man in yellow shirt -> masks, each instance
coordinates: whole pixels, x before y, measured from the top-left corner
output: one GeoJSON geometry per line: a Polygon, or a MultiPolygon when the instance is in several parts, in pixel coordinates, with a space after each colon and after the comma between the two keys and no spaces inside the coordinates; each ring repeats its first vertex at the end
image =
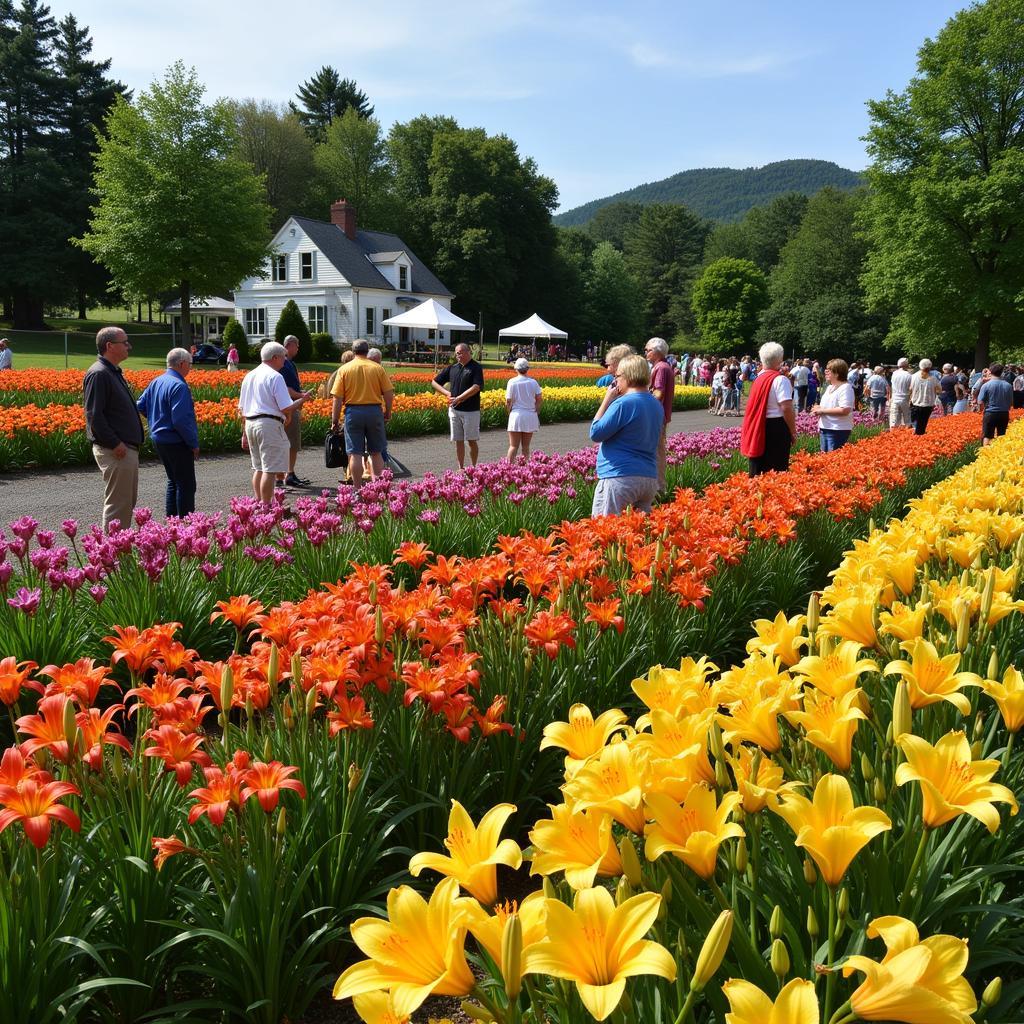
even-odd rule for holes
{"type": "Polygon", "coordinates": [[[354,358],[338,371],[331,393],[333,397],[332,430],[338,430],[342,408],[344,411],[344,432],[351,482],[358,488],[362,484],[364,452],[369,453],[372,479],[376,479],[383,470],[383,453],[386,443],[386,422],[390,419],[394,397],[393,386],[384,368],[368,358],[369,343],[359,338],[353,345],[354,358]]]}

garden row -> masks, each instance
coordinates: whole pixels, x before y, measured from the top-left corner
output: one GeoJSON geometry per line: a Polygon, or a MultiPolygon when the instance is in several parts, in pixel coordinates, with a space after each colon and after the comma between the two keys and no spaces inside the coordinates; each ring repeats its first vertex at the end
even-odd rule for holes
{"type": "Polygon", "coordinates": [[[389,892],[386,921],[363,917],[350,930],[366,959],[349,967],[336,982],[335,997],[352,996],[365,1020],[413,1013],[431,993],[471,997],[472,1016],[503,1022],[608,1018],[622,1004],[625,1020],[809,1024],[859,1020],[943,1024],[1016,1020],[1024,1002],[1024,885],[1018,795],[1024,792],[1024,754],[1013,742],[1024,721],[1020,561],[1024,550],[1024,429],[1019,422],[1007,437],[913,503],[912,512],[854,546],[808,613],[755,621],[745,660],[726,671],[686,658],[678,670],[655,667],[631,685],[643,711],[634,721],[619,707],[595,715],[581,702],[545,728],[541,745],[565,753],[561,797],[532,827],[527,850],[501,834],[515,807],[498,803],[476,823],[459,804],[453,805],[444,854],[419,853],[410,860],[411,876],[442,877],[426,900],[406,885],[389,892]],[[546,885],[519,905],[497,906],[496,865],[518,868],[525,858],[546,885]]]}
{"type": "MultiPolygon", "coordinates": [[[[28,405],[42,406],[80,404],[82,395],[84,370],[68,370],[30,369],[5,372],[0,378],[0,407],[28,405]]],[[[196,368],[188,379],[196,401],[212,401],[237,396],[245,372],[196,368]]],[[[567,387],[594,383],[605,371],[599,367],[591,365],[578,367],[531,368],[530,375],[546,387],[567,387]]],[[[436,374],[433,370],[411,370],[398,368],[387,370],[397,394],[431,393],[430,383],[436,374]]],[[[517,375],[513,370],[487,368],[484,375],[484,390],[503,390],[508,381],[517,375]]],[[[140,394],[162,371],[125,369],[125,378],[133,390],[140,394]]],[[[328,378],[328,373],[313,371],[300,371],[300,380],[304,388],[320,388],[328,378]]]]}
{"type": "MultiPolygon", "coordinates": [[[[345,962],[347,924],[386,890],[411,850],[434,846],[454,797],[475,820],[488,806],[508,802],[479,837],[493,834],[509,816],[513,836],[556,794],[562,770],[551,748],[538,754],[546,724],[583,699],[596,706],[618,703],[645,666],[700,652],[718,658],[734,656],[750,619],[776,606],[791,609],[823,583],[844,548],[865,531],[868,514],[889,518],[912,496],[974,455],[979,420],[965,415],[938,421],[924,438],[901,431],[863,439],[832,455],[797,455],[791,472],[755,479],[736,475],[697,494],[686,489],[651,514],[563,522],[552,533],[501,537],[495,550],[476,558],[438,557],[416,541],[398,548],[394,565],[356,563],[347,579],[268,609],[244,594],[219,605],[214,618],[231,632],[236,654],[219,658],[180,643],[177,623],[111,629],[109,663],[84,660],[49,665],[3,662],[0,692],[22,746],[8,749],[0,766],[0,825],[0,1018],[14,1022],[143,1018],[213,1020],[223,1013],[266,1024],[297,1017],[345,962]]],[[[430,945],[401,958],[405,971],[461,957],[447,932],[453,889],[436,894],[430,945]]],[[[414,985],[422,995],[467,983],[454,977],[414,985]]],[[[676,1003],[667,989],[649,997],[662,1020],[676,1003]]],[[[685,678],[705,678],[707,665],[686,661],[685,678]]],[[[650,902],[629,918],[645,932],[650,902]]],[[[754,935],[764,937],[763,908],[759,905],[754,935]]],[[[415,895],[396,896],[412,912],[415,895]]]]}
{"type": "MultiPolygon", "coordinates": [[[[55,404],[43,406],[28,404],[0,409],[0,472],[27,468],[87,464],[92,462],[91,446],[86,437],[84,412],[81,405],[55,404]]],[[[396,395],[388,428],[389,438],[416,437],[448,431],[447,400],[434,392],[423,392],[413,395],[396,395]]],[[[207,453],[237,450],[241,428],[236,397],[227,397],[212,401],[197,401],[195,407],[201,450],[207,453]]],[[[586,420],[592,416],[602,396],[591,384],[546,388],[540,418],[542,424],[586,420]]],[[[306,445],[321,445],[331,422],[332,402],[328,399],[312,399],[303,408],[303,440],[306,445]]],[[[507,420],[504,390],[488,390],[481,398],[481,426],[485,429],[505,427],[507,420]]],[[[708,389],[680,386],[676,391],[673,408],[680,410],[707,407],[708,389]]],[[[140,453],[143,458],[156,457],[147,436],[140,453]]]]}

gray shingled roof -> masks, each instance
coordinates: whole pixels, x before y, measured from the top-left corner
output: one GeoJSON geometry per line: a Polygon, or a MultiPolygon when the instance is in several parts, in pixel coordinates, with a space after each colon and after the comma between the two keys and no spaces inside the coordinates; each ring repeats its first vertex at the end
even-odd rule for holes
{"type": "Polygon", "coordinates": [[[295,216],[294,220],[310,238],[321,252],[352,286],[397,291],[367,258],[368,254],[404,250],[411,263],[411,288],[405,290],[415,294],[453,295],[446,287],[396,234],[359,230],[355,241],[348,238],[341,228],[331,223],[295,216]]]}

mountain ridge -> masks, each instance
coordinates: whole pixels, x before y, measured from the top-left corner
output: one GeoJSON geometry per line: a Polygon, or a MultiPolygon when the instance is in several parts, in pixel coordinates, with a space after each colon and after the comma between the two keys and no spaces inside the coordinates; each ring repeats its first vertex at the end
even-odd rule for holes
{"type": "Polygon", "coordinates": [[[701,216],[711,220],[730,221],[738,220],[751,208],[768,202],[776,196],[793,191],[811,195],[828,185],[845,190],[854,188],[863,183],[863,175],[830,161],[811,159],[793,159],[773,162],[758,167],[738,168],[721,167],[688,169],[657,181],[645,183],[609,196],[596,199],[555,215],[553,220],[556,225],[564,227],[585,225],[601,207],[618,202],[652,203],[663,202],[683,204],[701,216]]]}

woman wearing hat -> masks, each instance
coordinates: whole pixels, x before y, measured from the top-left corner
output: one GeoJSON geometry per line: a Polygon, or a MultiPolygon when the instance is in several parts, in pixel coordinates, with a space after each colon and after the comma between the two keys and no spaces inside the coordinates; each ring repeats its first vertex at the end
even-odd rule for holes
{"type": "Polygon", "coordinates": [[[509,417],[507,429],[509,438],[507,461],[514,462],[520,449],[524,458],[528,458],[530,453],[530,444],[533,433],[539,428],[539,411],[542,401],[542,392],[540,386],[536,380],[528,376],[529,362],[524,358],[518,358],[514,365],[516,376],[508,382],[506,389],[506,407],[509,417]]]}

